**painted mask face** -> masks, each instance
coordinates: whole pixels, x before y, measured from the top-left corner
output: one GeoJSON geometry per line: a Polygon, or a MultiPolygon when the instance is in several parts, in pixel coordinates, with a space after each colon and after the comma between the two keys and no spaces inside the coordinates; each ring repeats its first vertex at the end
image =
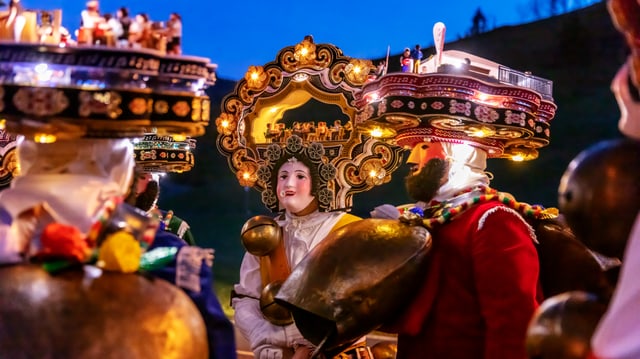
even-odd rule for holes
{"type": "Polygon", "coordinates": [[[421,169],[426,165],[428,161],[435,158],[443,160],[447,157],[442,146],[442,142],[423,142],[415,145],[406,161],[410,166],[410,171],[409,175],[414,175],[420,173],[421,169]]]}
{"type": "Polygon", "coordinates": [[[278,172],[277,189],[277,195],[279,202],[288,212],[296,214],[307,208],[309,204],[313,201],[314,197],[311,193],[312,184],[312,180],[309,168],[300,161],[294,160],[285,163],[281,166],[278,172]]]}

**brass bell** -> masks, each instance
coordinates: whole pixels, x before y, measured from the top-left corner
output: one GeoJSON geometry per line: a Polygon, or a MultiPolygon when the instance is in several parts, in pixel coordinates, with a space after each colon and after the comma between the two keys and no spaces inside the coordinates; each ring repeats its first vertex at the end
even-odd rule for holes
{"type": "Polygon", "coordinates": [[[590,357],[591,348],[590,341],[596,327],[607,308],[607,304],[592,294],[580,291],[570,291],[550,297],[545,300],[534,314],[527,331],[526,344],[528,358],[545,359],[585,359],[590,357]]]}
{"type": "Polygon", "coordinates": [[[263,215],[257,215],[246,221],[241,230],[241,240],[244,247],[249,253],[258,256],[263,256],[267,255],[277,247],[282,237],[282,232],[280,227],[276,221],[271,217],[263,215]]]}
{"type": "Polygon", "coordinates": [[[293,323],[293,318],[290,311],[280,304],[276,303],[274,299],[283,283],[282,281],[275,281],[266,285],[262,290],[259,302],[261,311],[266,319],[273,324],[283,326],[293,323]]]}
{"type": "Polygon", "coordinates": [[[563,175],[560,183],[558,204],[561,213],[563,213],[569,226],[579,240],[586,244],[590,249],[606,256],[622,259],[630,232],[640,208],[640,167],[637,162],[640,157],[640,142],[624,138],[622,139],[604,140],[589,147],[574,158],[563,175]]]}
{"type": "Polygon", "coordinates": [[[431,247],[431,235],[426,228],[420,225],[412,225],[396,220],[367,218],[347,224],[330,233],[324,240],[311,250],[293,270],[276,295],[276,301],[291,311],[297,327],[305,338],[322,349],[324,353],[340,352],[366,334],[386,323],[392,322],[401,310],[407,306],[415,295],[418,283],[424,276],[426,259],[431,247]]]}
{"type": "Polygon", "coordinates": [[[168,282],[141,275],[103,271],[87,268],[72,268],[53,274],[44,270],[41,264],[19,264],[0,266],[0,297],[2,301],[0,308],[0,358],[81,358],[98,357],[102,359],[161,359],[178,358],[203,359],[210,358],[205,323],[193,302],[184,291],[168,282]]]}
{"type": "Polygon", "coordinates": [[[397,354],[397,343],[394,341],[381,341],[372,346],[371,349],[374,359],[395,359],[397,354]]]}

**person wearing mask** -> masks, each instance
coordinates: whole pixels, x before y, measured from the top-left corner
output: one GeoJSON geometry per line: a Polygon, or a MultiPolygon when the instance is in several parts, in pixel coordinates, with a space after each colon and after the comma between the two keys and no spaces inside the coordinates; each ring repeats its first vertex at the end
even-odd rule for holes
{"type": "MultiPolygon", "coordinates": [[[[29,139],[22,139],[17,146],[20,175],[12,181],[11,187],[0,193],[0,263],[7,265],[25,263],[32,259],[55,250],[60,251],[73,247],[68,244],[54,248],[44,242],[44,233],[53,225],[73,226],[79,234],[89,233],[111,201],[124,198],[132,184],[135,163],[130,139],[84,139],[62,140],[49,144],[42,144],[29,139]]],[[[213,290],[212,251],[187,245],[184,241],[168,231],[157,230],[146,252],[159,248],[174,248],[175,253],[168,262],[148,270],[150,274],[174,284],[185,292],[193,302],[204,320],[211,359],[236,359],[234,331],[232,324],[226,317],[213,290]]],[[[98,250],[98,259],[106,250],[103,244],[98,250]]],[[[71,253],[82,253],[79,249],[71,253]]],[[[67,255],[61,251],[58,256],[67,255]]],[[[114,265],[123,261],[113,261],[114,265]]]]}
{"type": "Polygon", "coordinates": [[[196,245],[196,243],[188,223],[183,219],[175,215],[172,210],[166,211],[157,207],[157,203],[160,195],[160,175],[142,171],[136,171],[138,172],[134,178],[132,189],[126,201],[138,208],[152,215],[156,215],[160,218],[162,228],[176,235],[190,245],[196,245]]]}
{"type": "Polygon", "coordinates": [[[413,148],[406,162],[410,165],[410,173],[405,179],[406,191],[417,203],[410,206],[401,206],[397,213],[389,213],[390,206],[376,208],[371,214],[394,218],[405,212],[422,216],[433,237],[432,246],[422,282],[416,284],[419,288],[411,303],[395,321],[383,330],[398,334],[397,359],[451,358],[456,359],[485,358],[526,358],[524,340],[529,321],[543,298],[539,286],[539,263],[534,232],[520,213],[505,203],[512,203],[510,196],[489,187],[490,179],[486,171],[487,152],[480,144],[460,142],[452,138],[431,136],[416,132],[398,139],[400,144],[413,148]]]}
{"type": "Polygon", "coordinates": [[[269,174],[268,187],[262,194],[263,203],[273,210],[282,210],[275,220],[283,235],[277,247],[268,254],[271,259],[269,265],[261,258],[265,256],[253,254],[248,250],[243,259],[240,270],[240,282],[235,285],[232,297],[232,304],[235,310],[235,323],[242,334],[248,341],[256,359],[307,358],[313,350],[312,344],[303,338],[293,321],[280,318],[272,318],[261,310],[261,298],[264,288],[272,283],[263,283],[263,278],[284,280],[295,266],[332,231],[359,218],[342,211],[326,212],[330,204],[330,198],[327,184],[335,174],[334,166],[324,162],[324,147],[318,143],[296,148],[295,144],[303,141],[298,137],[293,135],[288,139],[285,147],[278,143],[271,144],[267,151],[274,154],[261,170],[269,174]]]}
{"type": "Polygon", "coordinates": [[[175,12],[170,14],[169,20],[167,23],[167,36],[168,40],[167,45],[167,53],[169,54],[180,55],[182,52],[181,48],[182,30],[182,21],[181,16],[175,12]]]}
{"type": "MultiPolygon", "coordinates": [[[[636,320],[640,302],[640,282],[635,278],[640,269],[640,212],[631,228],[625,250],[619,277],[613,296],[603,317],[597,326],[591,341],[593,359],[631,359],[640,357],[640,341],[637,340],[640,335],[640,326],[636,320]]],[[[622,65],[612,82],[611,87],[621,111],[621,115],[618,126],[623,135],[635,141],[640,141],[640,91],[631,80],[630,70],[632,61],[631,56],[626,63],[622,65]]]]}

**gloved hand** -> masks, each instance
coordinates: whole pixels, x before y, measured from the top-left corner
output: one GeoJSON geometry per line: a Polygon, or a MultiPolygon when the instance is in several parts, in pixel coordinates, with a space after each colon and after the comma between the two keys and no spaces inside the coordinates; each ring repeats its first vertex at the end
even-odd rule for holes
{"type": "Polygon", "coordinates": [[[310,342],[305,339],[295,325],[296,324],[292,324],[284,327],[285,331],[285,339],[287,346],[291,347],[295,350],[302,346],[311,348],[314,346],[310,342]]]}
{"type": "Polygon", "coordinates": [[[253,350],[255,358],[258,359],[283,359],[283,349],[269,344],[264,344],[257,347],[253,350]]]}
{"type": "Polygon", "coordinates": [[[400,211],[394,206],[390,204],[384,204],[374,208],[370,213],[372,218],[389,219],[398,219],[400,216],[400,211]]]}

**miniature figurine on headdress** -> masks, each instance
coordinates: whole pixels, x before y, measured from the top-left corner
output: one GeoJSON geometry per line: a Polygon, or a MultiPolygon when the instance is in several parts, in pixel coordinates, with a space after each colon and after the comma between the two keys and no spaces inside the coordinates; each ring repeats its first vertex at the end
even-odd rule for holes
{"type": "Polygon", "coordinates": [[[402,72],[412,72],[413,70],[413,64],[414,60],[411,56],[411,51],[409,48],[405,48],[403,52],[400,57],[400,61],[401,69],[402,72]]]}
{"type": "Polygon", "coordinates": [[[8,10],[0,13],[0,39],[19,41],[18,40],[25,39],[29,30],[27,23],[35,14],[25,12],[22,5],[19,0],[10,0],[8,6],[8,10]]]}

